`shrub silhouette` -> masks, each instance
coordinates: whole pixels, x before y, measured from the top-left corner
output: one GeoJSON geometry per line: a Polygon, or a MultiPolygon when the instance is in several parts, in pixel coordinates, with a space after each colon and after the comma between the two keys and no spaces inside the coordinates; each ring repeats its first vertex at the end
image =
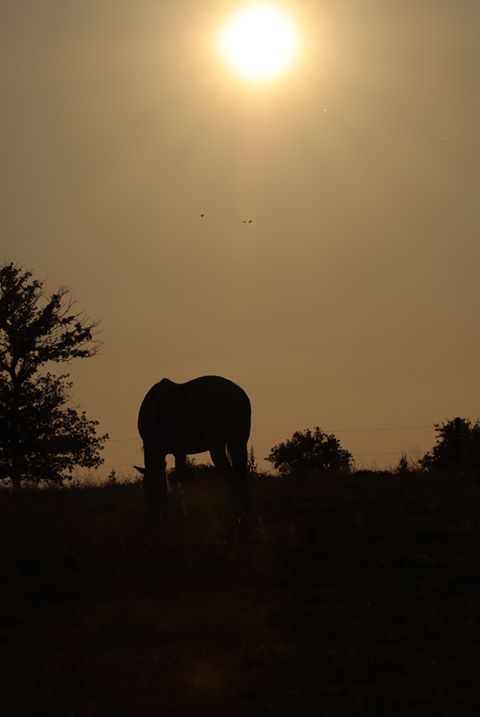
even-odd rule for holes
{"type": "Polygon", "coordinates": [[[92,334],[95,325],[73,311],[73,302],[67,289],[62,287],[47,297],[42,282],[32,279],[32,274],[11,262],[0,267],[0,479],[9,479],[15,489],[21,488],[22,480],[37,484],[40,480],[59,482],[70,475],[75,466],[96,467],[102,462],[99,452],[107,435],[96,436],[97,421],[89,420],[85,414],[67,405],[72,385],[67,374],[57,376],[49,372],[40,373],[45,364],[65,362],[75,358],[93,357],[99,347],[92,334]]]}
{"type": "Polygon", "coordinates": [[[334,434],[326,434],[317,426],[313,430],[308,429],[294,433],[290,439],[273,447],[266,460],[270,462],[283,474],[305,474],[318,475],[331,472],[348,473],[352,470],[353,461],[352,454],[341,447],[340,443],[334,434]]]}
{"type": "Polygon", "coordinates": [[[394,467],[394,472],[400,475],[406,475],[411,473],[415,471],[415,465],[408,457],[405,453],[402,453],[400,458],[395,468],[394,467]]]}
{"type": "Polygon", "coordinates": [[[436,471],[444,473],[467,473],[478,469],[480,465],[480,421],[472,422],[468,419],[457,417],[440,424],[435,424],[435,430],[437,434],[437,442],[432,451],[426,454],[419,462],[421,469],[429,471],[436,471]]]}

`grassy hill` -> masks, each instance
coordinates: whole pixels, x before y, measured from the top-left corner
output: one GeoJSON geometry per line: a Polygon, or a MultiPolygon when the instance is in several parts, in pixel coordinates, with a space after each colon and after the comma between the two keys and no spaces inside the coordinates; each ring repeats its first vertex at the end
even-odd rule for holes
{"type": "Polygon", "coordinates": [[[213,478],[192,480],[184,487],[188,517],[184,520],[174,508],[168,521],[157,522],[146,519],[140,484],[34,491],[16,495],[0,490],[1,576],[0,610],[1,712],[6,715],[89,717],[95,715],[366,715],[426,715],[479,714],[478,659],[480,655],[480,553],[479,482],[470,477],[447,479],[416,475],[402,477],[385,474],[309,480],[270,478],[252,481],[251,541],[245,549],[227,540],[229,508],[226,488],[213,478]]]}

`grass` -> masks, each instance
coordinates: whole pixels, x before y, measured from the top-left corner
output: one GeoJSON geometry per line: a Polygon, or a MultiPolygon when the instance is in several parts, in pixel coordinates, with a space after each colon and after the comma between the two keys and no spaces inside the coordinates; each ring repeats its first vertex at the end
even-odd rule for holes
{"type": "Polygon", "coordinates": [[[0,490],[0,544],[2,587],[0,595],[1,714],[34,716],[278,714],[361,715],[442,715],[479,713],[478,661],[480,650],[479,482],[473,478],[373,475],[309,480],[272,478],[252,481],[251,541],[245,549],[227,540],[229,507],[225,486],[213,479],[192,480],[184,487],[188,518],[183,521],[175,510],[166,522],[147,520],[141,490],[139,484],[35,491],[15,495],[0,490]]]}

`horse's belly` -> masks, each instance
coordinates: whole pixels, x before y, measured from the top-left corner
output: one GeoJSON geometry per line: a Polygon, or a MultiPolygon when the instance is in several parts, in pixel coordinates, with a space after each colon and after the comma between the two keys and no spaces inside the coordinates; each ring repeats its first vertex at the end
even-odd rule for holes
{"type": "Polygon", "coordinates": [[[175,436],[171,436],[168,442],[169,448],[169,453],[176,453],[195,454],[209,451],[211,447],[210,443],[205,435],[200,431],[191,430],[186,432],[181,432],[175,436]]]}
{"type": "Polygon", "coordinates": [[[185,451],[186,455],[193,454],[197,454],[209,451],[211,447],[204,445],[192,445],[194,446],[189,446],[185,451]]]}

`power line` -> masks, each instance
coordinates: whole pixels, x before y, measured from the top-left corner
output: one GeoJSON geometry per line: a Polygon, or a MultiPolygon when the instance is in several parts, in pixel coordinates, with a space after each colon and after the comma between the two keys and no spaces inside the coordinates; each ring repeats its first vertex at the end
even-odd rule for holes
{"type": "Polygon", "coordinates": [[[372,431],[370,432],[385,431],[392,431],[415,430],[424,430],[428,429],[430,430],[434,427],[431,425],[424,425],[422,426],[410,426],[388,427],[357,428],[334,429],[330,432],[365,432],[372,431]]]}
{"type": "Polygon", "coordinates": [[[122,442],[133,441],[137,441],[141,440],[140,437],[136,437],[134,438],[122,438],[114,439],[108,438],[107,440],[110,442],[122,442]]]}
{"type": "Polygon", "coordinates": [[[406,453],[406,451],[404,450],[396,450],[394,451],[382,451],[364,452],[358,453],[354,452],[356,457],[357,456],[384,455],[399,455],[406,453]]]}
{"type": "MultiPolygon", "coordinates": [[[[326,432],[334,433],[347,432],[375,432],[392,431],[415,430],[432,430],[434,425],[417,425],[415,426],[407,426],[385,427],[363,427],[341,428],[337,428],[325,431],[326,432]]],[[[140,437],[127,437],[129,438],[106,439],[110,442],[119,442],[140,441],[140,437]]]]}

